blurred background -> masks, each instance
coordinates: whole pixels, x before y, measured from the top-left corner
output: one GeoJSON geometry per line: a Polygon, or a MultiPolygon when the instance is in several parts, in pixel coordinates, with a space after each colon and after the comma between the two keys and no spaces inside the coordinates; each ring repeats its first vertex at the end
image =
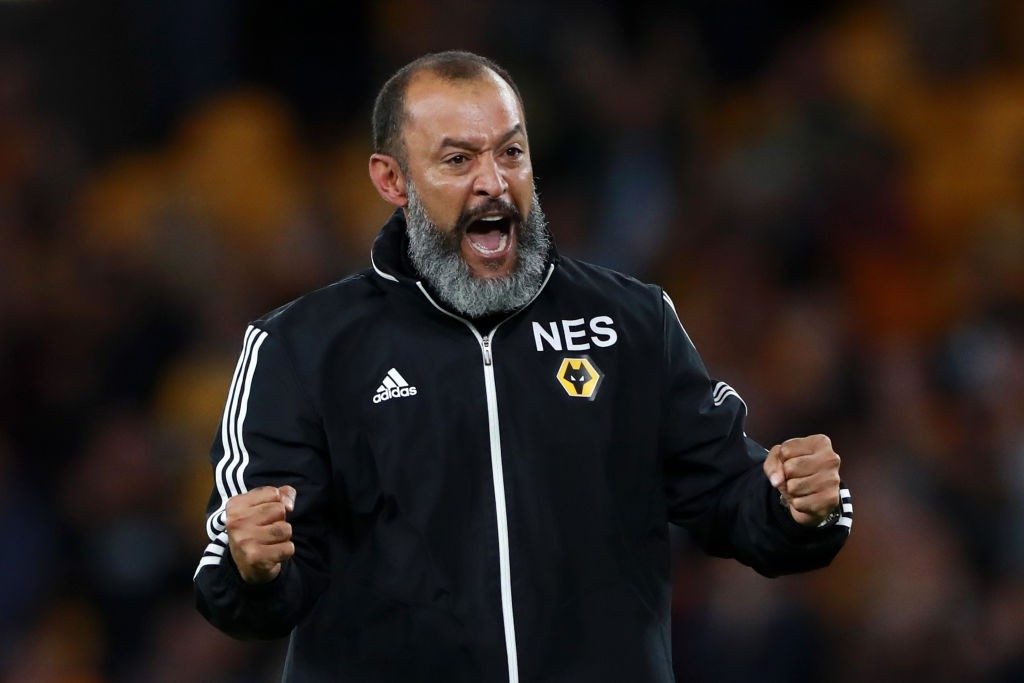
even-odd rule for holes
{"type": "Polygon", "coordinates": [[[736,564],[702,557],[679,531],[673,611],[674,658],[679,682],[1023,681],[1024,661],[1024,4],[1018,0],[895,0],[880,2],[704,0],[687,3],[487,1],[293,3],[216,0],[0,1],[0,677],[8,681],[85,683],[274,681],[279,677],[283,644],[234,643],[206,624],[192,607],[191,576],[204,544],[203,513],[212,478],[207,456],[247,320],[367,265],[369,244],[388,212],[366,175],[372,96],[392,71],[423,52],[459,47],[484,53],[510,69],[524,93],[539,191],[560,249],[665,285],[713,374],[735,386],[752,408],[747,432],[765,444],[818,431],[832,435],[858,511],[851,540],[829,571],[769,581],[736,564]]]}

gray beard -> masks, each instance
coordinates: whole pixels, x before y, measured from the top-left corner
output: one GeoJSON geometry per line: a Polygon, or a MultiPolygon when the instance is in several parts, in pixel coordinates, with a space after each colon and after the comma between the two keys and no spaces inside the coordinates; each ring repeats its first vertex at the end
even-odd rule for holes
{"type": "Polygon", "coordinates": [[[550,247],[546,219],[541,209],[536,191],[533,196],[529,214],[516,228],[516,262],[511,272],[506,276],[486,279],[474,276],[461,253],[462,232],[458,230],[442,231],[428,216],[411,183],[408,185],[407,232],[409,243],[408,253],[414,267],[422,279],[426,281],[445,305],[466,318],[479,318],[487,315],[514,311],[530,302],[539,290],[543,282],[546,269],[546,259],[550,247]]]}

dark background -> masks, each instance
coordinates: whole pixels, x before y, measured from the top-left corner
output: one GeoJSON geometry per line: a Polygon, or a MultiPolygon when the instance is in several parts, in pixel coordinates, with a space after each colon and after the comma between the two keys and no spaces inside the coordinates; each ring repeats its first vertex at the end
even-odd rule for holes
{"type": "Polygon", "coordinates": [[[674,658],[679,681],[1024,681],[1024,5],[1016,0],[895,0],[888,2],[495,2],[268,3],[219,0],[0,1],[0,612],[0,677],[14,682],[276,681],[283,646],[233,642],[209,627],[191,607],[191,575],[205,543],[202,514],[212,481],[207,457],[246,321],[365,265],[370,241],[389,211],[366,178],[370,109],[375,91],[393,70],[426,51],[463,47],[486,54],[510,69],[524,93],[538,188],[560,249],[665,285],[713,374],[735,386],[751,408],[748,432],[767,446],[792,436],[826,431],[834,440],[858,508],[851,541],[827,572],[769,581],[732,562],[705,559],[679,534],[673,613],[674,658]]]}

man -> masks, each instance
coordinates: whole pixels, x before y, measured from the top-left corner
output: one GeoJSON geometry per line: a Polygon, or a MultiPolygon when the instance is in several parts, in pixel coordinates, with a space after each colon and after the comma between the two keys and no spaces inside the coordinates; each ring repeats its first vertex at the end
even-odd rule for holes
{"type": "Polygon", "coordinates": [[[214,625],[239,638],[291,637],[284,677],[288,681],[670,681],[668,521],[686,526],[708,553],[734,558],[769,576],[826,566],[850,531],[852,507],[839,479],[839,459],[826,436],[792,439],[766,453],[742,432],[746,406],[731,386],[712,382],[665,292],[617,273],[559,256],[552,247],[534,187],[526,122],[520,95],[508,74],[490,61],[469,53],[451,52],[421,57],[387,81],[376,100],[370,176],[380,196],[398,208],[372,246],[372,268],[291,303],[249,326],[212,455],[216,485],[208,508],[209,545],[195,574],[198,608],[214,625]]]}

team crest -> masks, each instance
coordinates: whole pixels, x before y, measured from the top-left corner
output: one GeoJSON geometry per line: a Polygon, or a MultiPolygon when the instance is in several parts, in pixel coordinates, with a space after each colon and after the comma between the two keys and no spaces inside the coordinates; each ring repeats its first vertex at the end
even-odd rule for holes
{"type": "Polygon", "coordinates": [[[563,359],[555,376],[558,382],[570,397],[592,400],[596,397],[599,386],[603,378],[603,374],[589,357],[584,355],[579,357],[571,357],[563,359]]]}

